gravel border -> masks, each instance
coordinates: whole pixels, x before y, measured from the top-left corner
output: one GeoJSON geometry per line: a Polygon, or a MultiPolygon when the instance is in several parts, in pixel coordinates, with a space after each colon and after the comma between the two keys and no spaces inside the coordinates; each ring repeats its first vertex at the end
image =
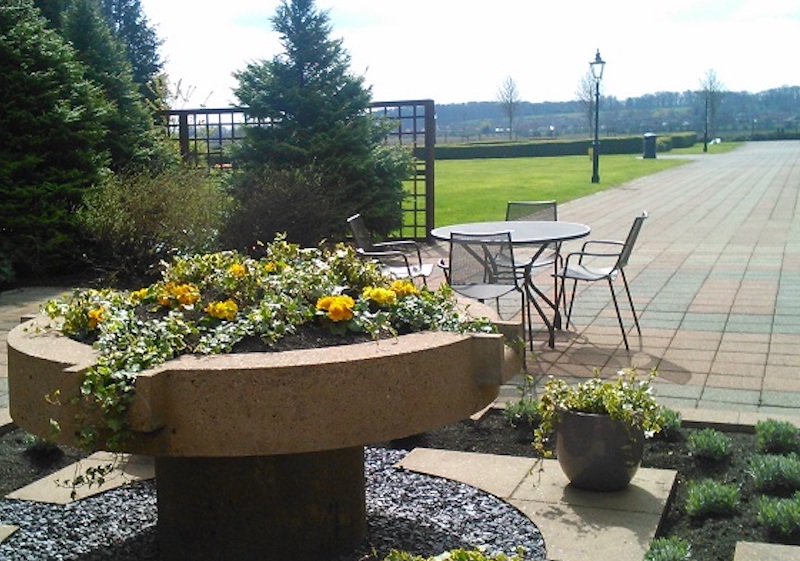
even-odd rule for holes
{"type": "MultiPolygon", "coordinates": [[[[544,541],[539,529],[518,510],[494,496],[464,484],[427,475],[397,469],[392,467],[409,452],[401,450],[365,448],[365,464],[367,499],[367,537],[355,552],[340,557],[335,561],[359,561],[376,551],[381,559],[392,549],[406,550],[426,557],[460,547],[486,546],[487,552],[514,553],[517,545],[526,548],[526,560],[537,561],[546,559],[544,541]]],[[[156,529],[157,515],[155,482],[143,481],[63,506],[16,500],[0,501],[0,523],[18,525],[21,529],[0,545],[0,559],[11,561],[40,561],[44,559],[56,561],[157,561],[156,529]]]]}

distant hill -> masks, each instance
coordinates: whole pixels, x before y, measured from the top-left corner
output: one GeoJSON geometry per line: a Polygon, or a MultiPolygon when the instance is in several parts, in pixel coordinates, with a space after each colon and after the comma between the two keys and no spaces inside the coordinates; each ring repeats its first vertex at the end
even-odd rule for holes
{"type": "MultiPolygon", "coordinates": [[[[654,132],[703,131],[705,114],[702,92],[687,91],[682,93],[662,92],[621,100],[611,96],[601,96],[600,109],[601,134],[605,136],[636,134],[654,132]]],[[[732,136],[770,134],[780,131],[797,135],[800,124],[800,86],[785,86],[757,93],[741,92],[723,92],[713,133],[717,136],[732,136]]],[[[592,135],[588,112],[581,102],[575,100],[566,102],[520,103],[514,122],[513,138],[537,138],[592,135]]],[[[508,138],[507,119],[496,101],[451,104],[436,104],[438,142],[452,142],[482,140],[488,137],[508,138]]]]}

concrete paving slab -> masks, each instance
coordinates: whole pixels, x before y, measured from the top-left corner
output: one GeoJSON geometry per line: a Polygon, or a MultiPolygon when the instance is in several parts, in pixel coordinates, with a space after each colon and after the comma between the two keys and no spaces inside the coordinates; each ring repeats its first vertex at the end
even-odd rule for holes
{"type": "Polygon", "coordinates": [[[66,467],[48,476],[10,493],[5,497],[11,499],[35,501],[63,505],[116,488],[135,481],[155,478],[155,471],[153,458],[144,456],[124,455],[115,468],[105,479],[104,484],[77,488],[75,498],[71,497],[72,489],[62,482],[72,480],[75,476],[90,467],[97,467],[110,463],[112,459],[112,455],[106,452],[98,452],[77,463],[66,467]]]}
{"type": "Polygon", "coordinates": [[[657,529],[677,473],[669,470],[640,469],[629,490],[612,493],[598,493],[582,491],[572,488],[555,460],[538,461],[534,459],[416,448],[397,467],[460,481],[496,495],[516,507],[535,523],[544,536],[548,557],[552,561],[581,561],[588,559],[599,561],[641,561],[657,529]]]}
{"type": "Polygon", "coordinates": [[[660,515],[638,513],[634,515],[621,511],[587,507],[569,507],[563,504],[551,504],[533,501],[511,500],[510,504],[516,507],[535,523],[542,533],[549,561],[642,561],[660,521],[660,515]]]}
{"type": "Polygon", "coordinates": [[[454,480],[467,484],[502,498],[509,497],[535,464],[536,459],[526,458],[419,448],[415,448],[395,466],[400,468],[454,480]]]}
{"type": "Polygon", "coordinates": [[[627,489],[615,492],[595,492],[585,491],[572,487],[555,460],[545,460],[542,465],[542,469],[535,468],[521,483],[510,497],[512,499],[542,502],[550,504],[562,504],[571,508],[587,507],[662,515],[676,478],[676,472],[671,470],[653,469],[640,469],[627,489]]]}
{"type": "Polygon", "coordinates": [[[20,528],[12,525],[0,525],[0,544],[9,537],[20,528]]]}
{"type": "Polygon", "coordinates": [[[733,561],[797,561],[800,557],[800,547],[786,545],[749,542],[737,542],[733,561]]]}

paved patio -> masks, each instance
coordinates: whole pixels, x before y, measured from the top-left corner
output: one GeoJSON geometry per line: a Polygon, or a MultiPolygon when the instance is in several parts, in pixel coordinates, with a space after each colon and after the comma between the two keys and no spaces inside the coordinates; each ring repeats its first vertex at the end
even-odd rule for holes
{"type": "MultiPolygon", "coordinates": [[[[580,285],[570,329],[558,333],[554,350],[547,347],[545,330],[534,334],[536,346],[528,369],[538,377],[550,375],[566,378],[587,378],[599,367],[606,377],[631,364],[644,371],[656,367],[660,373],[657,392],[661,401],[703,421],[751,424],[755,413],[777,416],[800,416],[800,199],[800,142],[750,143],[730,153],[695,156],[691,163],[559,206],[559,219],[589,224],[592,228],[591,238],[624,239],[635,216],[646,209],[649,213],[627,271],[643,334],[638,338],[623,298],[620,303],[629,332],[630,352],[624,348],[606,284],[580,285]]],[[[429,247],[430,258],[447,255],[445,245],[429,247]]],[[[581,241],[567,242],[563,251],[579,249],[581,241]]],[[[503,308],[513,314],[517,299],[503,308]]]]}

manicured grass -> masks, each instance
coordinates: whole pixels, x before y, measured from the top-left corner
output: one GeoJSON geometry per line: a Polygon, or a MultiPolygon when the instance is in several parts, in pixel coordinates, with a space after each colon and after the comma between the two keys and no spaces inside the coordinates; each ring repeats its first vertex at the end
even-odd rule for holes
{"type": "MultiPolygon", "coordinates": [[[[504,219],[507,200],[555,200],[562,203],[622,184],[631,180],[690,162],[690,159],[676,159],[664,157],[646,160],[634,155],[601,155],[599,168],[600,184],[591,184],[592,163],[588,156],[574,156],[539,158],[480,159],[470,160],[441,160],[436,162],[435,223],[439,226],[463,222],[498,220],[504,219]]],[[[702,154],[701,143],[691,148],[671,151],[669,155],[702,154]]],[[[709,155],[735,148],[736,144],[709,145],[709,155]]]]}

